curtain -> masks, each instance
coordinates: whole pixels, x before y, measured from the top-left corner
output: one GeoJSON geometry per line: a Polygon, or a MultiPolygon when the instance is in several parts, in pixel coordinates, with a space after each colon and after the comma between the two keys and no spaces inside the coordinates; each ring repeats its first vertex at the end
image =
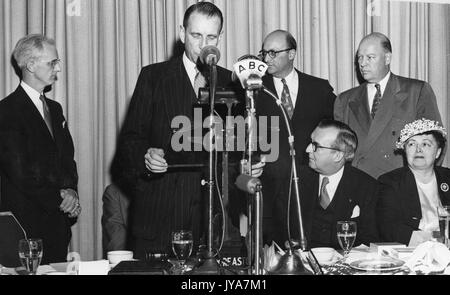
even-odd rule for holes
{"type": "MultiPolygon", "coordinates": [[[[73,228],[72,250],[79,252],[83,260],[101,259],[102,255],[101,236],[102,192],[110,182],[110,165],[116,149],[116,139],[125,115],[141,67],[156,62],[160,62],[180,53],[179,30],[185,9],[197,1],[187,0],[1,0],[0,8],[0,98],[5,97],[15,89],[19,82],[11,65],[11,53],[17,41],[28,33],[43,33],[55,39],[63,66],[58,80],[49,96],[61,103],[74,140],[79,174],[79,193],[83,210],[78,222],[73,228]]],[[[450,105],[447,101],[450,91],[450,4],[379,0],[217,0],[213,2],[223,11],[225,20],[224,35],[219,47],[222,57],[218,64],[230,69],[239,57],[248,53],[257,54],[266,35],[276,29],[289,30],[298,41],[298,52],[295,64],[301,71],[329,80],[336,94],[358,85],[354,62],[358,44],[364,35],[377,30],[385,34],[392,40],[393,52],[392,71],[397,74],[428,81],[434,89],[445,127],[450,128],[449,115],[450,105]]],[[[448,167],[448,159],[443,164],[448,167]]]]}

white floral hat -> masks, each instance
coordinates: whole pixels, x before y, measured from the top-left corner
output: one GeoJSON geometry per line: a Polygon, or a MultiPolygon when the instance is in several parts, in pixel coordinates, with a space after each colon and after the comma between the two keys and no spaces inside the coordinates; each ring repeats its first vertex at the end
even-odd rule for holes
{"type": "Polygon", "coordinates": [[[437,131],[442,134],[445,139],[447,135],[446,129],[439,125],[437,121],[430,120],[423,118],[414,121],[405,125],[401,131],[400,136],[396,143],[396,147],[399,149],[403,149],[403,146],[406,141],[413,136],[424,133],[430,131],[437,131]]]}

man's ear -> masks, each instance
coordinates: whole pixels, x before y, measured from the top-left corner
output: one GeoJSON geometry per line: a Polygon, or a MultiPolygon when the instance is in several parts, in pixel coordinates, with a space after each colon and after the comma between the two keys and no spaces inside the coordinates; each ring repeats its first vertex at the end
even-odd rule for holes
{"type": "Polygon", "coordinates": [[[296,55],[296,51],[295,49],[291,49],[290,51],[289,49],[289,58],[290,60],[294,60],[296,55]]]}
{"type": "Polygon", "coordinates": [[[180,29],[179,36],[182,43],[185,44],[185,41],[186,33],[185,29],[183,25],[180,25],[180,29]]]}
{"type": "Polygon", "coordinates": [[[344,152],[338,151],[336,151],[335,154],[334,159],[336,163],[337,163],[343,160],[345,155],[344,156],[344,152]]]}
{"type": "Polygon", "coordinates": [[[392,53],[388,52],[386,53],[385,54],[385,65],[390,65],[391,63],[392,53]]]}
{"type": "Polygon", "coordinates": [[[35,70],[36,62],[37,61],[33,59],[29,61],[28,61],[26,65],[26,68],[28,71],[33,73],[35,70]]]}

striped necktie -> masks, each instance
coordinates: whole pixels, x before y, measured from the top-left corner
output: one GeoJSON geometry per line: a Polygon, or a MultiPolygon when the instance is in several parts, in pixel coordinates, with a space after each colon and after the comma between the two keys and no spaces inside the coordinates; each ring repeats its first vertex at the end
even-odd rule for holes
{"type": "Polygon", "coordinates": [[[281,79],[281,80],[283,84],[283,88],[281,96],[281,101],[290,119],[292,118],[293,114],[293,104],[291,98],[289,89],[285,79],[281,79]]]}
{"type": "Polygon", "coordinates": [[[326,189],[326,187],[329,182],[329,181],[328,177],[324,177],[322,180],[320,195],[320,204],[323,209],[326,209],[330,203],[331,202],[330,198],[326,189]]]}
{"type": "Polygon", "coordinates": [[[43,107],[44,120],[51,135],[53,138],[53,133],[51,121],[51,115],[47,104],[44,95],[40,95],[40,100],[42,101],[43,107]]]}
{"type": "Polygon", "coordinates": [[[371,115],[372,119],[374,119],[376,112],[380,103],[382,97],[381,95],[381,91],[380,84],[376,83],[375,86],[376,90],[377,90],[375,95],[374,98],[372,106],[371,115]]]}
{"type": "Polygon", "coordinates": [[[199,95],[199,89],[205,87],[206,85],[206,80],[205,78],[200,71],[196,68],[196,74],[194,80],[194,90],[196,98],[198,99],[199,95]]]}

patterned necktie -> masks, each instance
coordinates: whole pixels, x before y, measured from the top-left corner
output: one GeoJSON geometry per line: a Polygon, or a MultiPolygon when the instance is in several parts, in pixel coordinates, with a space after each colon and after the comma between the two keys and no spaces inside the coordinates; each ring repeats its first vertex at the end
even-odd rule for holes
{"type": "Polygon", "coordinates": [[[199,89],[205,87],[206,85],[206,80],[205,78],[197,68],[196,69],[196,74],[194,80],[194,91],[197,99],[198,99],[199,93],[199,89]]]}
{"type": "Polygon", "coordinates": [[[372,119],[374,119],[376,112],[381,100],[381,93],[380,84],[375,84],[376,90],[377,90],[375,95],[374,98],[371,111],[371,115],[372,119]]]}
{"type": "Polygon", "coordinates": [[[53,134],[51,122],[51,115],[47,104],[45,100],[45,96],[44,95],[40,95],[40,100],[42,101],[43,107],[44,120],[52,137],[53,137],[53,134]]]}
{"type": "Polygon", "coordinates": [[[293,106],[290,94],[290,92],[285,79],[281,79],[281,80],[283,84],[283,88],[281,96],[281,100],[283,105],[285,109],[288,114],[288,115],[291,120],[293,113],[293,106]]]}
{"type": "Polygon", "coordinates": [[[321,188],[320,193],[320,204],[323,209],[326,209],[330,203],[331,202],[330,198],[326,189],[326,187],[329,182],[329,181],[328,177],[324,177],[322,180],[321,188]]]}

